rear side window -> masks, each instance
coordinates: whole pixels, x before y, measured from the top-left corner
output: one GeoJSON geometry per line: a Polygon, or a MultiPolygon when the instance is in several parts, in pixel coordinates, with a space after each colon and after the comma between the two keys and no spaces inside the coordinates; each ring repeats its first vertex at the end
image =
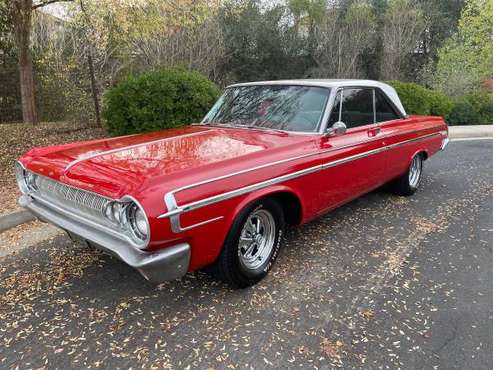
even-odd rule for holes
{"type": "Polygon", "coordinates": [[[376,118],[376,122],[383,122],[392,120],[399,119],[399,117],[393,108],[382,93],[378,90],[375,90],[375,100],[376,118]]]}
{"type": "Polygon", "coordinates": [[[347,89],[343,89],[342,104],[341,121],[346,124],[347,128],[351,128],[365,125],[374,124],[373,103],[373,89],[361,88],[349,88],[347,89]]]}

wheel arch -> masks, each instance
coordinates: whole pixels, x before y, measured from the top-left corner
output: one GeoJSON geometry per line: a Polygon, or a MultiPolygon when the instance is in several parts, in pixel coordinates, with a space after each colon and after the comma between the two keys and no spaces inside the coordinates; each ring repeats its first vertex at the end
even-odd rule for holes
{"type": "Polygon", "coordinates": [[[239,202],[233,212],[232,217],[233,221],[241,211],[250,204],[261,199],[268,198],[276,200],[282,208],[286,223],[290,225],[296,225],[300,224],[303,217],[303,212],[304,208],[301,196],[293,189],[283,185],[271,187],[264,189],[251,193],[239,202]]]}
{"type": "Polygon", "coordinates": [[[409,158],[409,162],[411,162],[414,157],[419,154],[422,155],[423,159],[423,160],[427,160],[429,158],[429,154],[428,149],[424,148],[421,148],[413,152],[412,156],[409,158]]]}

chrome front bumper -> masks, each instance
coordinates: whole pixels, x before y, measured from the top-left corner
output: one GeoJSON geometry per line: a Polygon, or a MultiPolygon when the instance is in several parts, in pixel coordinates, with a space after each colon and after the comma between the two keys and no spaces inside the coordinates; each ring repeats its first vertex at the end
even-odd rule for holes
{"type": "Polygon", "coordinates": [[[187,272],[190,260],[190,245],[186,243],[182,243],[154,252],[147,252],[140,250],[111,234],[103,231],[94,225],[79,218],[72,217],[72,215],[60,208],[56,207],[52,207],[27,195],[23,195],[19,200],[19,204],[31,211],[34,215],[43,220],[53,224],[89,242],[99,249],[105,250],[140,272],[149,281],[155,283],[171,280],[182,276],[187,272]]]}

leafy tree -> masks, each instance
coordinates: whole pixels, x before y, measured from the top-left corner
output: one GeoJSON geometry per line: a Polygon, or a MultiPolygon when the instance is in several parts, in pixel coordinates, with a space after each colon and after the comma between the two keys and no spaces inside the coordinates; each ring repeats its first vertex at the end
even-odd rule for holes
{"type": "Polygon", "coordinates": [[[345,78],[364,77],[366,71],[362,67],[363,61],[362,59],[366,52],[374,48],[376,37],[375,19],[371,8],[367,4],[359,2],[355,2],[342,10],[331,8],[326,11],[322,20],[317,28],[316,39],[317,37],[317,49],[315,55],[315,59],[317,62],[317,67],[313,72],[314,75],[320,77],[330,77],[345,78]]]}
{"type": "Polygon", "coordinates": [[[306,45],[306,52],[312,57],[316,47],[315,30],[322,22],[326,13],[327,5],[327,0],[287,0],[288,8],[293,17],[294,23],[293,31],[298,35],[302,34],[306,45]]]}
{"type": "Polygon", "coordinates": [[[309,63],[297,33],[290,27],[286,8],[280,4],[267,9],[262,9],[260,2],[255,0],[241,0],[239,1],[230,1],[224,4],[220,11],[219,22],[222,26],[222,31],[225,42],[225,51],[226,57],[221,67],[222,72],[228,75],[226,81],[247,81],[267,79],[276,79],[301,76],[309,63]]]}
{"type": "Polygon", "coordinates": [[[21,120],[20,102],[19,81],[17,71],[17,58],[14,41],[12,36],[13,32],[13,24],[8,7],[7,0],[0,0],[0,86],[3,86],[0,89],[0,122],[14,121],[21,120]]]}
{"type": "Polygon", "coordinates": [[[439,59],[436,70],[435,81],[436,87],[448,95],[455,96],[461,95],[466,91],[471,91],[479,88],[482,78],[493,78],[493,1],[487,0],[467,0],[460,19],[457,33],[452,36],[438,52],[439,59]]]}
{"type": "Polygon", "coordinates": [[[418,0],[418,3],[423,11],[426,19],[426,28],[421,37],[421,51],[426,58],[436,59],[437,53],[443,42],[451,36],[457,29],[458,23],[464,4],[464,0],[418,0]]]}
{"type": "Polygon", "coordinates": [[[384,16],[383,37],[383,59],[381,63],[381,73],[380,77],[386,79],[406,79],[405,71],[408,70],[410,57],[415,51],[418,45],[419,38],[425,28],[425,22],[423,13],[419,6],[418,6],[410,0],[391,0],[384,16]]]}

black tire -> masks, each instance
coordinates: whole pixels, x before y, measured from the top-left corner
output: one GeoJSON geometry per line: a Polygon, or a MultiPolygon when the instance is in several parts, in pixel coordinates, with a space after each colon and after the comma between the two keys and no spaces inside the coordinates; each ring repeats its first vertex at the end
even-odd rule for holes
{"type": "Polygon", "coordinates": [[[419,152],[413,159],[406,172],[398,178],[390,183],[390,190],[394,193],[398,195],[405,196],[409,196],[414,194],[418,188],[421,181],[423,169],[423,155],[419,152]],[[412,179],[411,173],[415,164],[418,166],[419,170],[417,177],[412,179]]]}
{"type": "Polygon", "coordinates": [[[245,288],[254,285],[266,276],[274,263],[278,256],[285,230],[285,221],[283,211],[280,205],[274,199],[266,198],[254,202],[241,211],[234,221],[225,241],[223,248],[219,257],[211,268],[211,271],[215,277],[237,288],[245,288]],[[243,261],[245,257],[240,257],[240,254],[244,254],[244,248],[240,248],[240,237],[247,227],[246,223],[250,221],[251,217],[255,217],[259,212],[264,215],[270,214],[275,224],[275,231],[268,235],[272,234],[273,244],[269,253],[265,252],[265,260],[261,265],[256,268],[247,268],[243,261]]]}

